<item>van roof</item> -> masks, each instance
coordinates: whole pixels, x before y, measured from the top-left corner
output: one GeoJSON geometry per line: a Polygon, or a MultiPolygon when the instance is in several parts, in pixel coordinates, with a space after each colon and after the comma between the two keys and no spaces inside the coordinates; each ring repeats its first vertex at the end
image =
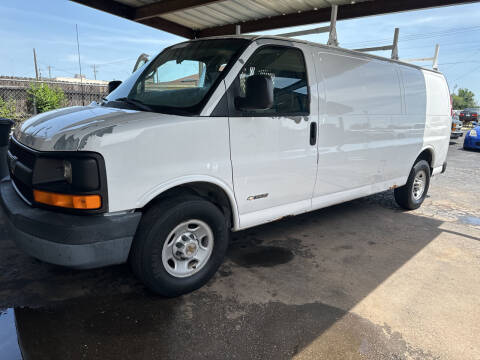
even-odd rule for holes
{"type": "Polygon", "coordinates": [[[292,43],[300,43],[309,45],[324,49],[328,49],[351,54],[367,58],[371,58],[383,61],[387,61],[392,62],[397,64],[414,68],[421,70],[428,71],[436,73],[441,73],[437,70],[431,69],[398,60],[393,59],[380,56],[357,51],[340,47],[332,46],[328,45],[305,40],[303,40],[286,37],[270,35],[246,35],[242,34],[240,35],[229,35],[209,37],[202,38],[190,40],[186,41],[198,41],[210,39],[225,39],[232,38],[245,39],[249,40],[254,41],[261,39],[267,39],[283,41],[292,43]]]}

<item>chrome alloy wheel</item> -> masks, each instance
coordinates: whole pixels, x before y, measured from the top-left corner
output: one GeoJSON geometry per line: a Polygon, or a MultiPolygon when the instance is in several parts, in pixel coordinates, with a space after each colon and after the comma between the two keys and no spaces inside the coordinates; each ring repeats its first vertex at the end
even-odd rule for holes
{"type": "Polygon", "coordinates": [[[417,201],[422,198],[423,195],[425,190],[426,184],[427,178],[426,180],[427,175],[425,171],[421,170],[415,176],[412,189],[413,197],[417,201]]]}
{"type": "Polygon", "coordinates": [[[169,234],[164,244],[162,252],[162,259],[163,265],[167,272],[174,277],[183,278],[191,276],[199,272],[208,261],[212,253],[214,245],[214,238],[213,233],[209,225],[201,220],[192,219],[182,223],[175,227],[169,234]]]}

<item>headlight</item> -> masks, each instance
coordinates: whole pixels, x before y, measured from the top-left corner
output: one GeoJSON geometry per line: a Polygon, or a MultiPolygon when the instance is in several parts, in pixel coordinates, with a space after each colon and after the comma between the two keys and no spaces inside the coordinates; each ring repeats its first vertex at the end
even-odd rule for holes
{"type": "Polygon", "coordinates": [[[35,188],[37,185],[46,186],[55,184],[55,187],[67,190],[70,192],[81,192],[98,190],[100,186],[99,169],[96,159],[92,158],[73,157],[68,159],[54,158],[39,158],[36,162],[33,174],[32,183],[35,188]]]}
{"type": "Polygon", "coordinates": [[[477,137],[477,131],[474,129],[473,128],[470,132],[470,136],[475,137],[477,137]]]}
{"type": "Polygon", "coordinates": [[[82,210],[106,210],[106,190],[105,169],[103,163],[103,158],[97,154],[77,154],[71,155],[64,152],[64,156],[60,153],[51,157],[43,156],[37,158],[33,172],[32,179],[33,194],[35,202],[51,206],[82,210]]]}

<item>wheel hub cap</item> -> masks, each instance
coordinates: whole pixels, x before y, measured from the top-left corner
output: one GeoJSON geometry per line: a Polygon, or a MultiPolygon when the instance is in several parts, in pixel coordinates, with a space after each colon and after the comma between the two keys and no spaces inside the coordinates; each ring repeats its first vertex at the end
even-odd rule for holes
{"type": "Polygon", "coordinates": [[[426,175],[425,171],[421,170],[415,176],[412,190],[414,199],[417,200],[421,199],[424,193],[426,185],[426,175]]]}
{"type": "Polygon", "coordinates": [[[169,234],[164,244],[162,252],[162,262],[165,269],[172,276],[181,278],[191,276],[200,271],[208,261],[213,251],[214,241],[213,232],[208,224],[200,220],[189,220],[176,226],[169,234]]]}
{"type": "Polygon", "coordinates": [[[198,246],[198,241],[193,233],[186,233],[182,234],[176,238],[174,245],[172,249],[172,252],[176,259],[183,260],[191,259],[197,254],[198,246]]]}

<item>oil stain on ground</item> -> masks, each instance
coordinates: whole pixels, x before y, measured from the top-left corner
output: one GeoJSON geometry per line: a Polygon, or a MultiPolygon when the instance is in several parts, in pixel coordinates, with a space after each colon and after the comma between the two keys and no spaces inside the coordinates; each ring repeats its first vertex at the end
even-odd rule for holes
{"type": "Polygon", "coordinates": [[[236,264],[243,267],[270,267],[287,263],[293,259],[294,255],[292,251],[284,247],[270,246],[255,246],[251,247],[243,247],[232,249],[229,253],[228,257],[236,264]]]}

